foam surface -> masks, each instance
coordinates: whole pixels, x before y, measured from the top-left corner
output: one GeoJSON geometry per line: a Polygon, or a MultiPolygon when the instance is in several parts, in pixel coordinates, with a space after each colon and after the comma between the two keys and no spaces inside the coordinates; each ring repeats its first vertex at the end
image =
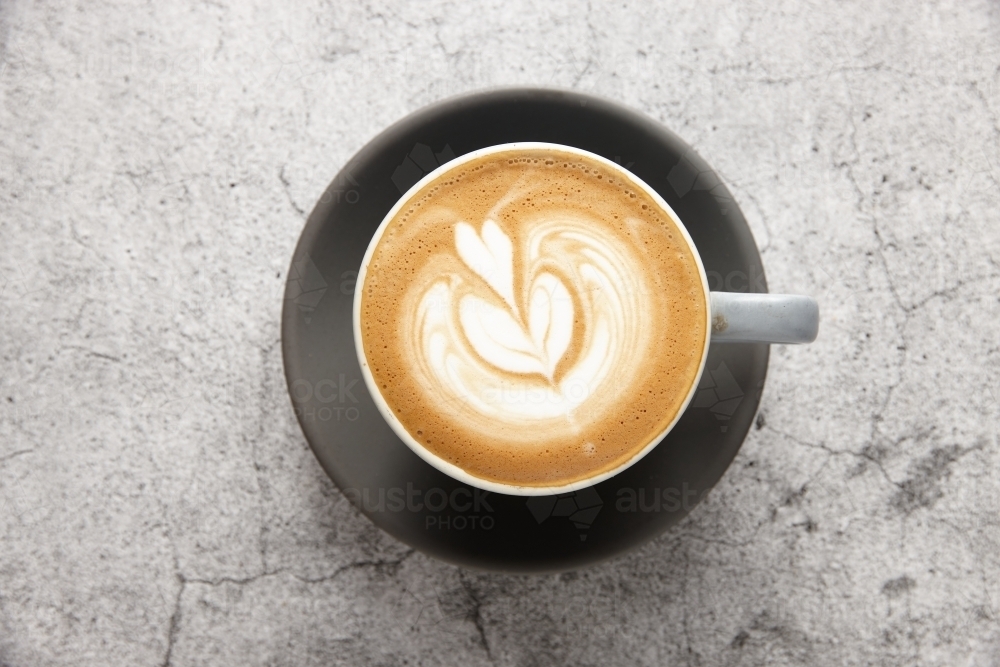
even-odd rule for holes
{"type": "Polygon", "coordinates": [[[371,258],[362,296],[362,339],[369,367],[387,403],[407,432],[437,455],[480,478],[519,485],[560,485],[620,466],[658,436],[674,418],[700,365],[706,330],[706,307],[696,263],[674,222],[645,193],[604,165],[547,149],[524,149],[481,157],[429,184],[391,221],[371,258]]]}

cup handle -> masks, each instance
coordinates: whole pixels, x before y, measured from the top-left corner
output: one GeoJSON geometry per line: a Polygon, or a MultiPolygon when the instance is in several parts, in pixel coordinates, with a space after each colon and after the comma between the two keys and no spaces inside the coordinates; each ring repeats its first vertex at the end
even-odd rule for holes
{"type": "Polygon", "coordinates": [[[817,302],[811,297],[799,295],[756,293],[711,292],[711,320],[712,324],[711,343],[811,343],[818,335],[819,311],[817,302]]]}

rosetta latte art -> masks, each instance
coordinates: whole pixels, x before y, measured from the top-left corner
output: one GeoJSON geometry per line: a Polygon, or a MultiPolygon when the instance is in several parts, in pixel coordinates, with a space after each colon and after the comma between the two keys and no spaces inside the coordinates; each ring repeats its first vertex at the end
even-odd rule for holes
{"type": "Polygon", "coordinates": [[[390,425],[421,457],[455,467],[476,479],[523,487],[558,488],[619,469],[654,446],[680,415],[697,383],[708,342],[708,307],[700,265],[679,222],[655,194],[603,159],[545,145],[499,147],[451,166],[399,203],[369,247],[355,296],[355,340],[367,385],[390,425]]]}
{"type": "Polygon", "coordinates": [[[420,290],[407,322],[409,353],[429,394],[457,408],[456,417],[470,427],[482,429],[509,422],[522,428],[510,433],[527,441],[533,434],[524,424],[562,421],[569,433],[604,414],[602,407],[613,405],[619,389],[628,387],[644,357],[651,336],[642,314],[649,311],[641,264],[626,242],[609,234],[581,215],[567,214],[520,224],[517,244],[493,219],[487,219],[479,229],[461,220],[454,225],[454,255],[460,260],[420,290]]]}

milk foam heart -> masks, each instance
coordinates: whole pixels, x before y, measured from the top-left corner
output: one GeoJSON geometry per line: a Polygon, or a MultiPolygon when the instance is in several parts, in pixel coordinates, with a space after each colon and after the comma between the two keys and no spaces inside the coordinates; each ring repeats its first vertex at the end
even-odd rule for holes
{"type": "Polygon", "coordinates": [[[458,416],[471,428],[496,420],[520,427],[528,420],[564,417],[570,427],[586,418],[572,413],[598,390],[614,368],[617,380],[627,382],[649,343],[651,327],[641,325],[647,294],[641,265],[624,244],[581,218],[564,214],[556,219],[537,217],[523,227],[525,257],[517,263],[521,298],[515,297],[513,243],[493,220],[486,220],[479,234],[464,220],[455,224],[455,253],[463,262],[427,286],[413,317],[417,325],[409,328],[409,353],[418,364],[427,386],[446,401],[467,400],[477,408],[458,416]],[[567,355],[576,337],[575,355],[567,355]]]}
{"type": "Polygon", "coordinates": [[[482,479],[526,486],[556,486],[618,466],[657,437],[676,416],[699,369],[708,333],[705,297],[698,265],[675,221],[650,195],[604,164],[554,150],[537,148],[480,157],[428,183],[389,221],[370,258],[361,290],[360,325],[364,354],[376,388],[408,435],[439,457],[482,479]]]}

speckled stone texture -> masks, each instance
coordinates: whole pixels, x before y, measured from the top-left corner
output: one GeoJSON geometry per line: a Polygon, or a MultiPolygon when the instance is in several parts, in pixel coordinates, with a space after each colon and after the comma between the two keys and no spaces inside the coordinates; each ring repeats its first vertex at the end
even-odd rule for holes
{"type": "Polygon", "coordinates": [[[878,665],[1000,666],[1000,300],[1000,13],[987,2],[769,3],[680,2],[666,6],[501,0],[486,3],[300,2],[42,3],[0,0],[0,665],[46,665],[878,665]],[[679,528],[625,557],[585,571],[549,576],[504,576],[460,570],[408,550],[356,513],[317,466],[292,414],[281,371],[279,322],[286,271],[306,214],[345,160],[385,126],[427,103],[465,91],[510,84],[568,87],[618,100],[660,120],[694,146],[726,179],[759,241],[772,290],[811,294],[825,316],[815,345],[775,347],[757,426],[715,491],[679,528]]]}

